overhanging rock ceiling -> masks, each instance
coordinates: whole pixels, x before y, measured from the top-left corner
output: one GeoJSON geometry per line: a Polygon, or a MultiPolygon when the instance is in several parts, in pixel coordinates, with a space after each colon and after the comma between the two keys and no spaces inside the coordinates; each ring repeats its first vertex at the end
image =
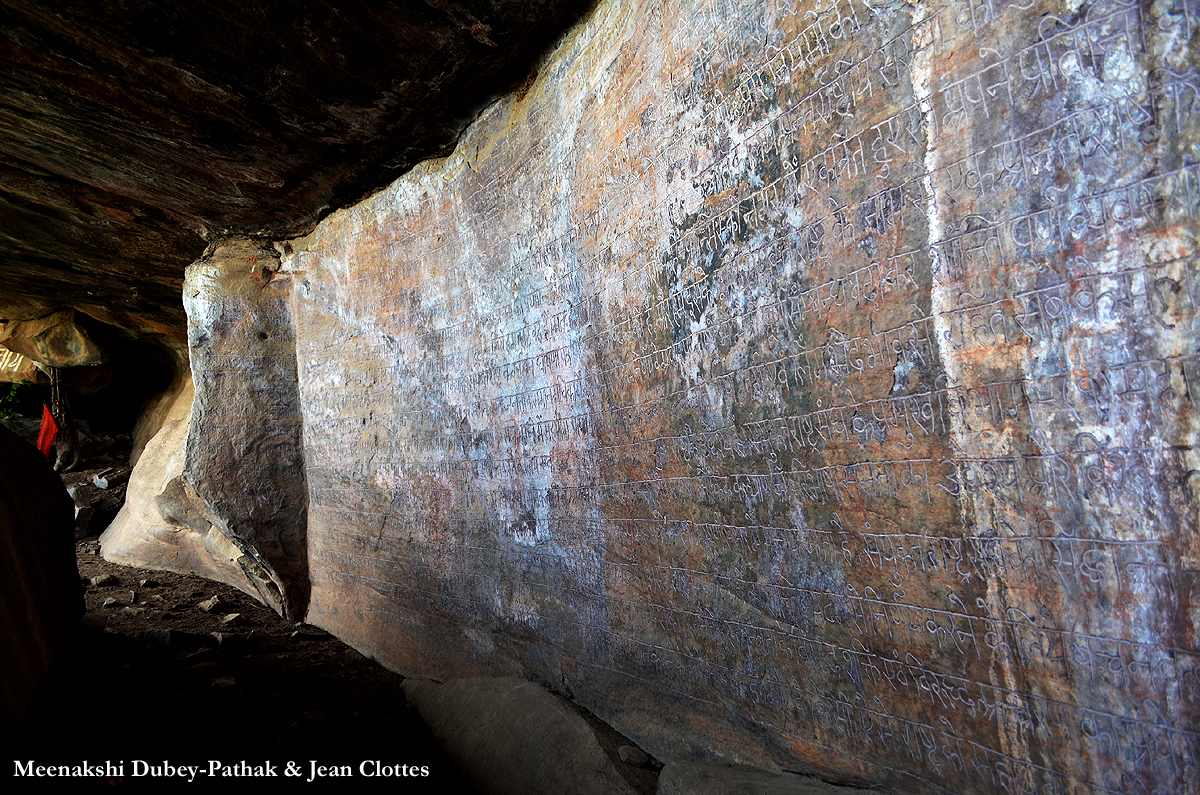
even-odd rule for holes
{"type": "Polygon", "coordinates": [[[212,236],[231,233],[284,237],[303,233],[325,214],[384,186],[421,159],[447,152],[466,122],[492,97],[525,81],[539,52],[588,4],[510,0],[408,0],[347,4],[261,0],[230,2],[89,2],[2,2],[0,15],[0,293],[40,296],[58,302],[96,305],[181,324],[179,293],[185,269],[212,236]]]}

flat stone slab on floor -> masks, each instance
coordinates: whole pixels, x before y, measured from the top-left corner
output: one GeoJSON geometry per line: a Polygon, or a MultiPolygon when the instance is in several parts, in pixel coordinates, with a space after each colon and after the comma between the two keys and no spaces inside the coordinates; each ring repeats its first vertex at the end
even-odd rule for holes
{"type": "Polygon", "coordinates": [[[429,726],[440,746],[457,762],[477,788],[491,795],[528,795],[532,793],[590,795],[636,794],[602,749],[589,724],[564,701],[537,684],[522,679],[485,677],[452,680],[442,685],[429,680],[406,679],[402,687],[429,726]]]}
{"type": "Polygon", "coordinates": [[[666,764],[659,776],[657,795],[869,795],[880,791],[828,784],[820,779],[783,772],[778,773],[742,765],[717,765],[687,762],[666,764]]]}

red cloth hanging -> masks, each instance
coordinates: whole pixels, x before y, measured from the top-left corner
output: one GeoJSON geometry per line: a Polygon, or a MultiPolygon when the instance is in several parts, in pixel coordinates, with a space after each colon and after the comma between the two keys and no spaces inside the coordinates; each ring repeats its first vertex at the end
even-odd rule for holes
{"type": "Polygon", "coordinates": [[[44,456],[49,458],[53,449],[55,438],[58,432],[58,426],[48,406],[44,405],[42,423],[38,439],[37,446],[44,456]]]}

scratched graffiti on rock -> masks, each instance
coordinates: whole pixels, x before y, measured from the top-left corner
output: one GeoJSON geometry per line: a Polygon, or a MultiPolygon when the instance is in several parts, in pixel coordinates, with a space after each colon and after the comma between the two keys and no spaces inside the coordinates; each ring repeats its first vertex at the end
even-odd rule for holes
{"type": "Polygon", "coordinates": [[[571,695],[664,760],[693,756],[813,772],[914,792],[1077,793],[1183,792],[1200,788],[1200,673],[1196,439],[1200,81],[1195,52],[1200,12],[1191,2],[972,0],[957,2],[608,2],[560,43],[525,96],[495,104],[469,129],[451,158],[426,164],[371,199],[331,217],[289,255],[309,494],[310,618],[404,672],[440,678],[483,673],[526,675],[571,695]]]}

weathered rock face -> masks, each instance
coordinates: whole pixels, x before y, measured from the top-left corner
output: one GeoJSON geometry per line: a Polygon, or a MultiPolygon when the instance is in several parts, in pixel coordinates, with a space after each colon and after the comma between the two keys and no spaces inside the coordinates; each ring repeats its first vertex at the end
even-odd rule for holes
{"type": "Polygon", "coordinates": [[[210,522],[243,553],[236,560],[256,589],[260,598],[286,616],[301,618],[307,605],[308,587],[306,528],[307,490],[305,483],[289,280],[274,280],[279,262],[275,249],[243,239],[213,247],[188,269],[183,298],[189,317],[189,343],[195,388],[182,479],[210,522]]]}
{"type": "Polygon", "coordinates": [[[308,597],[306,530],[307,487],[305,483],[289,279],[275,277],[280,263],[274,247],[239,238],[211,247],[188,271],[184,294],[189,317],[189,350],[194,376],[181,384],[154,410],[163,427],[140,455],[128,502],[101,542],[108,560],[182,572],[196,572],[246,590],[279,612],[298,619],[304,615],[308,597]]]}
{"type": "Polygon", "coordinates": [[[230,538],[214,525],[204,507],[182,476],[195,389],[189,379],[182,382],[164,398],[158,412],[161,421],[159,430],[141,451],[127,489],[127,498],[119,514],[101,538],[104,557],[113,562],[179,572],[192,572],[239,588],[261,598],[262,591],[239,562],[244,553],[230,538]]]}
{"type": "MultiPolygon", "coordinates": [[[[526,676],[569,694],[664,761],[707,759],[825,775],[917,792],[1179,792],[1200,789],[1197,499],[1196,322],[1200,21],[1192,5],[1034,0],[1028,3],[666,3],[606,1],[545,62],[529,92],[488,110],[445,161],[431,162],[291,244],[275,279],[289,281],[298,393],[267,412],[296,411],[303,424],[309,619],[404,673],[441,679],[482,674],[526,676]]],[[[192,351],[210,327],[226,351],[258,351],[259,308],[193,316],[192,351]]],[[[190,482],[197,492],[233,482],[253,469],[231,457],[190,482]]],[[[253,357],[197,365],[197,383],[254,370],[253,357]]],[[[299,499],[271,475],[257,499],[280,506],[299,499]]]]}

